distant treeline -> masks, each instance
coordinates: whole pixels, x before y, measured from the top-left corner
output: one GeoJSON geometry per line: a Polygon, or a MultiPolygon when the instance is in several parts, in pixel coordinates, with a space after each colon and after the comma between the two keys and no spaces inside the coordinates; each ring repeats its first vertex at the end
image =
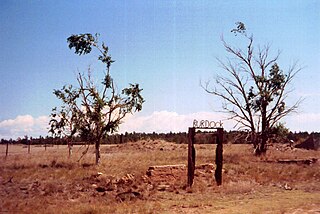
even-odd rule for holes
{"type": "MultiPolygon", "coordinates": [[[[102,144],[118,144],[130,142],[136,142],[142,140],[164,140],[170,142],[174,142],[178,144],[184,144],[188,143],[188,135],[186,132],[172,133],[174,132],[166,133],[134,133],[126,133],[124,134],[115,134],[107,136],[103,141],[102,144]]],[[[6,143],[14,144],[29,144],[36,145],[40,144],[55,145],[59,145],[68,144],[68,142],[72,142],[72,144],[85,144],[80,138],[74,137],[71,140],[67,138],[54,138],[49,136],[45,137],[39,136],[38,138],[34,138],[26,136],[22,137],[15,140],[11,139],[7,140],[1,139],[0,144],[8,144],[6,143]]],[[[248,133],[244,132],[236,131],[225,131],[224,138],[224,143],[232,143],[237,144],[248,143],[248,133]]],[[[277,142],[286,143],[290,140],[296,142],[302,139],[308,138],[311,134],[316,137],[320,137],[320,133],[296,132],[290,132],[286,137],[279,140],[278,138],[277,142]]],[[[198,132],[195,137],[196,143],[199,144],[211,144],[215,143],[215,134],[208,132],[198,132]]]]}

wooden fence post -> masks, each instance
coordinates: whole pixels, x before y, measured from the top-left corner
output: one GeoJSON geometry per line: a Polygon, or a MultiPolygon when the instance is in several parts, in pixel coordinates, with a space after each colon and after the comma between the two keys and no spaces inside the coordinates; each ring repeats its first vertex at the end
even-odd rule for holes
{"type": "Polygon", "coordinates": [[[124,143],[123,142],[123,134],[120,134],[120,144],[124,143]]]}
{"type": "Polygon", "coordinates": [[[195,136],[195,128],[191,127],[193,128],[189,128],[188,135],[188,170],[188,186],[192,187],[194,177],[195,163],[195,157],[196,155],[194,146],[195,136]]]}
{"type": "Polygon", "coordinates": [[[28,154],[30,154],[30,145],[31,147],[30,143],[31,145],[31,140],[28,140],[28,154]]]}
{"type": "Polygon", "coordinates": [[[216,141],[217,145],[216,150],[216,157],[215,164],[216,162],[215,179],[218,186],[222,184],[222,176],[223,158],[223,128],[218,128],[217,131],[217,136],[216,141]]]}
{"type": "Polygon", "coordinates": [[[6,148],[6,158],[8,155],[8,149],[9,141],[7,141],[6,148]]]}

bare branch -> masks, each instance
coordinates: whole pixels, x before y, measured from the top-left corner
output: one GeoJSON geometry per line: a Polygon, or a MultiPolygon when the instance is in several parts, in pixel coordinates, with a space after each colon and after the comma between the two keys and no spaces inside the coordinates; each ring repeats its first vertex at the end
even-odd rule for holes
{"type": "Polygon", "coordinates": [[[261,144],[260,149],[264,150],[270,128],[281,119],[290,113],[295,111],[302,100],[298,100],[293,106],[287,107],[285,104],[289,93],[288,86],[297,73],[300,69],[296,69],[296,64],[289,68],[289,70],[285,75],[280,69],[277,63],[280,55],[280,50],[272,57],[270,57],[270,45],[266,45],[254,52],[253,43],[253,36],[248,36],[237,28],[232,31],[241,33],[248,41],[246,49],[237,48],[230,45],[221,36],[221,40],[226,52],[232,56],[224,61],[217,59],[219,67],[226,72],[221,76],[217,76],[216,81],[211,90],[209,87],[210,81],[201,86],[205,91],[222,99],[223,103],[222,107],[223,111],[229,114],[231,119],[236,122],[236,127],[243,128],[249,128],[252,133],[252,139],[257,141],[255,145],[261,144]],[[258,136],[257,140],[254,136],[258,136]]]}

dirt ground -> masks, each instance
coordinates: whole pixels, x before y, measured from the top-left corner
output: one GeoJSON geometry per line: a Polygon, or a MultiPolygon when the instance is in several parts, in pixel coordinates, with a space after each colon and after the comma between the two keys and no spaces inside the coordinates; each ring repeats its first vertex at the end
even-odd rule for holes
{"type": "Polygon", "coordinates": [[[196,145],[196,167],[194,183],[192,187],[187,187],[187,145],[158,141],[145,140],[135,143],[129,143],[118,145],[103,145],[101,149],[102,159],[100,166],[94,165],[95,156],[92,147],[81,160],[82,152],[86,149],[82,146],[74,146],[71,158],[66,146],[55,146],[46,148],[32,145],[30,155],[27,148],[21,145],[9,145],[9,156],[5,158],[5,145],[0,145],[0,213],[175,213],[320,213],[320,159],[320,151],[314,151],[295,149],[279,144],[270,145],[266,156],[260,157],[254,157],[251,145],[224,145],[223,186],[217,186],[213,176],[215,168],[214,161],[215,145],[196,145]]]}

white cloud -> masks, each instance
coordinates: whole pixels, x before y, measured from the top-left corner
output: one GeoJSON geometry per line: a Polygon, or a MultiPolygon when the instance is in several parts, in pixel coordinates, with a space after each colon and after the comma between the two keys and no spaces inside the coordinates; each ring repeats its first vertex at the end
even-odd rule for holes
{"type": "Polygon", "coordinates": [[[222,121],[225,128],[230,129],[233,127],[232,121],[225,121],[226,115],[220,113],[210,112],[201,112],[186,114],[179,114],[175,112],[161,111],[154,111],[151,115],[145,116],[141,116],[138,114],[129,116],[125,119],[124,123],[120,125],[120,132],[144,132],[148,133],[155,132],[161,133],[174,132],[187,132],[189,127],[193,126],[193,119],[199,120],[222,121]]]}
{"type": "MultiPolygon", "coordinates": [[[[120,126],[120,133],[129,132],[144,132],[149,133],[156,132],[160,133],[177,132],[188,132],[188,127],[192,127],[194,119],[198,120],[223,121],[223,127],[227,130],[232,130],[235,122],[225,120],[227,115],[221,113],[211,112],[199,112],[187,114],[179,114],[175,112],[163,111],[156,111],[149,115],[144,116],[140,113],[132,115],[128,115],[120,126]]],[[[16,119],[11,119],[0,121],[0,138],[8,139],[10,138],[15,139],[26,135],[34,137],[45,136],[48,134],[48,128],[49,116],[42,116],[35,118],[30,115],[22,115],[15,118],[16,119]]],[[[310,132],[315,131],[320,131],[320,113],[301,113],[290,116],[285,119],[286,125],[291,131],[306,131],[310,132]]]]}
{"type": "Polygon", "coordinates": [[[298,113],[300,114],[295,114],[291,116],[289,116],[285,119],[286,123],[286,125],[290,130],[294,131],[298,131],[319,132],[320,130],[320,113],[298,113]]]}
{"type": "Polygon", "coordinates": [[[16,119],[11,119],[0,121],[0,138],[8,139],[10,138],[15,139],[18,137],[22,137],[25,135],[36,137],[40,135],[45,136],[47,135],[47,129],[49,120],[49,116],[42,116],[35,118],[30,115],[21,115],[14,118],[16,119]]]}
{"type": "MultiPolygon", "coordinates": [[[[150,115],[144,116],[140,116],[140,114],[131,115],[126,118],[123,124],[120,125],[120,132],[144,132],[148,133],[155,132],[159,132],[166,133],[171,131],[174,132],[187,132],[189,127],[191,127],[194,119],[200,120],[221,121],[223,122],[223,127],[227,130],[234,130],[235,121],[227,120],[226,121],[227,115],[225,114],[213,112],[199,112],[187,114],[179,114],[175,112],[161,111],[160,112],[156,111],[150,115]]],[[[294,114],[291,116],[286,117],[283,121],[286,125],[291,131],[297,131],[320,132],[320,113],[301,113],[299,114],[294,114]]]]}

